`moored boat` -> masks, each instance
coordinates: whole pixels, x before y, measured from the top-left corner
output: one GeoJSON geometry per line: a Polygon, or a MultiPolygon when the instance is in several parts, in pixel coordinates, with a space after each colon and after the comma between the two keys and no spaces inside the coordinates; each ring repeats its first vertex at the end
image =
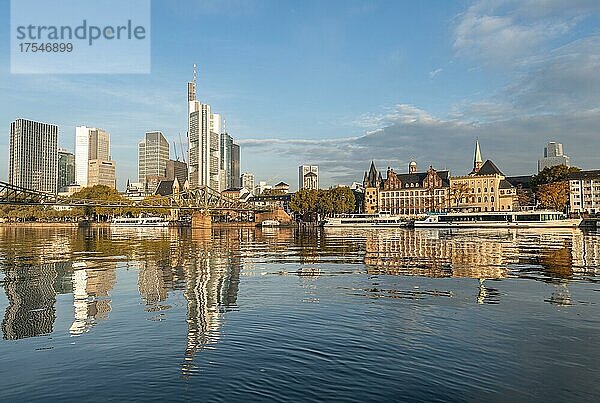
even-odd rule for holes
{"type": "Polygon", "coordinates": [[[278,227],[281,225],[280,221],[276,220],[265,220],[261,223],[261,227],[278,227]]]}
{"type": "Polygon", "coordinates": [[[338,215],[326,219],[322,225],[325,227],[406,227],[410,222],[403,216],[389,214],[389,213],[382,212],[377,214],[346,214],[338,215]]]}
{"type": "Polygon", "coordinates": [[[167,227],[170,225],[169,221],[161,217],[140,217],[136,218],[116,218],[111,221],[111,226],[118,227],[131,227],[135,228],[144,227],[167,227]]]}
{"type": "Polygon", "coordinates": [[[486,212],[466,213],[461,212],[453,213],[443,213],[429,214],[425,219],[414,221],[414,227],[418,228],[421,227],[464,228],[512,227],[531,228],[578,228],[582,221],[582,218],[569,218],[561,212],[549,210],[530,210],[528,211],[486,212]]]}

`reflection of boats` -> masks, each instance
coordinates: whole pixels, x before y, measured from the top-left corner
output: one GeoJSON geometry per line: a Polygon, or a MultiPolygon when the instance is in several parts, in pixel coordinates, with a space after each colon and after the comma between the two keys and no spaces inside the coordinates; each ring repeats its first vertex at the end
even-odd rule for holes
{"type": "Polygon", "coordinates": [[[444,213],[432,214],[423,220],[418,220],[414,222],[414,227],[444,227],[448,228],[463,227],[514,227],[537,228],[577,228],[581,223],[582,219],[569,219],[562,213],[556,211],[546,210],[533,210],[531,211],[497,212],[457,213],[444,213]]]}
{"type": "Polygon", "coordinates": [[[261,223],[261,227],[278,227],[282,224],[277,220],[265,220],[261,223]]]}
{"type": "Polygon", "coordinates": [[[111,225],[117,227],[168,227],[170,222],[161,217],[139,217],[137,218],[116,218],[111,221],[111,225]]]}
{"type": "Polygon", "coordinates": [[[378,214],[347,214],[339,215],[326,219],[322,226],[326,227],[404,227],[408,225],[408,222],[401,216],[388,214],[390,213],[381,212],[378,214]]]}

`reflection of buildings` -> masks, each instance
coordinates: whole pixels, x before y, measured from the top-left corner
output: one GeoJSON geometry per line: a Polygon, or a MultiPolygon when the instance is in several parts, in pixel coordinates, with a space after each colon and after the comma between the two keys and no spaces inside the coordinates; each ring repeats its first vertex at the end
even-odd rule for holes
{"type": "Polygon", "coordinates": [[[195,251],[190,255],[195,257],[184,263],[185,288],[184,295],[187,301],[187,320],[188,326],[187,345],[185,353],[185,360],[182,371],[187,376],[194,368],[193,362],[196,352],[217,341],[219,329],[221,325],[221,314],[227,307],[236,303],[241,265],[241,258],[239,252],[238,230],[226,231],[213,233],[211,240],[211,234],[205,232],[191,233],[195,251]],[[213,249],[213,245],[219,247],[213,249]]]}
{"type": "Polygon", "coordinates": [[[365,263],[370,274],[394,274],[439,277],[504,278],[507,272],[506,264],[519,262],[517,258],[505,252],[506,243],[500,241],[496,238],[485,239],[479,238],[474,241],[473,237],[468,234],[461,236],[445,236],[443,231],[434,230],[397,231],[392,234],[377,232],[369,233],[366,240],[366,248],[365,263]]]}
{"type": "Polygon", "coordinates": [[[9,268],[5,269],[4,287],[8,301],[2,326],[3,339],[14,340],[51,333],[56,317],[55,311],[56,295],[70,292],[70,285],[67,281],[71,267],[70,262],[62,262],[58,263],[48,263],[36,266],[9,268]]]}
{"type": "MultiPolygon", "coordinates": [[[[74,321],[69,330],[72,335],[77,335],[90,330],[95,324],[97,320],[106,320],[111,309],[111,300],[108,298],[110,290],[114,287],[116,280],[116,264],[111,264],[112,267],[91,269],[81,268],[76,268],[83,263],[74,263],[74,270],[72,276],[74,307],[74,321]]],[[[104,266],[110,263],[103,263],[104,266]]]]}

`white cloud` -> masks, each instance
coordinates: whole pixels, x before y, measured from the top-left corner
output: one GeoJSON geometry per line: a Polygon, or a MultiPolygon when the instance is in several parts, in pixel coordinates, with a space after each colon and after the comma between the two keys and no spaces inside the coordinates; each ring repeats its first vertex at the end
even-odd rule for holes
{"type": "Polygon", "coordinates": [[[454,49],[460,55],[466,55],[493,65],[499,63],[504,65],[521,62],[530,56],[542,52],[547,49],[549,41],[567,33],[593,11],[600,8],[600,2],[594,2],[586,0],[575,0],[567,2],[554,0],[546,1],[533,0],[527,1],[503,0],[480,0],[472,4],[457,20],[454,35],[454,49]]]}
{"type": "Polygon", "coordinates": [[[436,78],[443,70],[442,68],[438,68],[429,72],[429,77],[432,79],[436,78]]]}

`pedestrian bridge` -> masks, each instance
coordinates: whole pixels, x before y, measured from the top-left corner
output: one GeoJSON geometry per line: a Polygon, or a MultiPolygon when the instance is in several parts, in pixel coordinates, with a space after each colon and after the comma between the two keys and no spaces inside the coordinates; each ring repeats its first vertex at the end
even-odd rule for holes
{"type": "Polygon", "coordinates": [[[154,196],[149,199],[136,202],[125,200],[119,200],[113,201],[107,200],[82,199],[60,196],[55,194],[42,192],[24,188],[0,181],[0,205],[55,206],[78,207],[97,207],[110,208],[129,207],[151,209],[161,209],[188,210],[205,212],[232,211],[263,212],[272,210],[270,206],[256,206],[250,203],[245,203],[227,197],[215,190],[205,186],[180,192],[169,196],[154,196]]]}

